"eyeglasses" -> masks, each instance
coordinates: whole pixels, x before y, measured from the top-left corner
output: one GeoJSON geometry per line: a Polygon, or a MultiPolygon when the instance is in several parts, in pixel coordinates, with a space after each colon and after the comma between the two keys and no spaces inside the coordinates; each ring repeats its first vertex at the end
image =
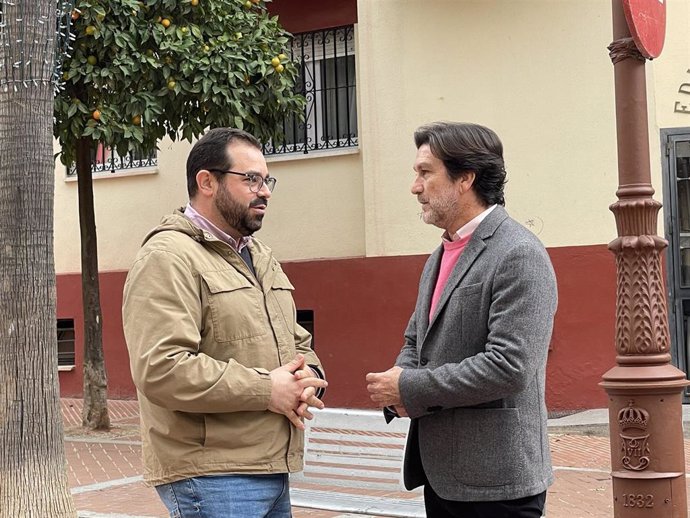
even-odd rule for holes
{"type": "Polygon", "coordinates": [[[221,174],[231,174],[246,177],[249,183],[249,188],[251,192],[258,193],[265,184],[270,192],[274,190],[277,180],[275,177],[268,176],[264,178],[259,173],[244,173],[232,171],[227,171],[215,169],[206,169],[210,172],[213,172],[221,174]]]}

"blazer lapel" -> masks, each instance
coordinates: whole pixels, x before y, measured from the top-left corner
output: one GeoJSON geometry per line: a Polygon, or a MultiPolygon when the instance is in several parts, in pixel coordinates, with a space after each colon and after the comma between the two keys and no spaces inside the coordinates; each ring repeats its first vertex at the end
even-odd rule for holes
{"type": "Polygon", "coordinates": [[[437,305],[429,323],[429,329],[433,325],[441,311],[449,299],[451,294],[460,283],[472,265],[486,247],[485,242],[481,239],[477,239],[473,235],[469,242],[459,258],[457,263],[447,281],[437,305]]]}
{"type": "MultiPolygon", "coordinates": [[[[466,247],[460,256],[445,286],[436,308],[434,315],[431,316],[427,330],[431,328],[435,322],[442,309],[449,299],[452,293],[461,282],[471,267],[479,257],[486,247],[485,240],[491,236],[499,225],[507,216],[505,209],[501,206],[497,206],[480,224],[476,229],[466,247]]],[[[428,297],[429,303],[427,306],[427,317],[434,286],[437,274],[432,283],[431,292],[428,297]]],[[[440,263],[440,253],[439,255],[439,265],[440,263]]]]}
{"type": "Polygon", "coordinates": [[[420,345],[426,335],[429,325],[429,315],[432,297],[438,275],[441,260],[443,252],[443,247],[439,246],[432,254],[429,259],[429,268],[423,273],[420,284],[420,291],[419,295],[420,299],[417,332],[420,345]]]}

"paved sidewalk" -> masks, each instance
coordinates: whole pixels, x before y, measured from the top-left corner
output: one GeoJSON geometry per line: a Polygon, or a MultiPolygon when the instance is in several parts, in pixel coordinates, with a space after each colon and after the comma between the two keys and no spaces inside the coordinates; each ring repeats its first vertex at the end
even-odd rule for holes
{"type": "MultiPolygon", "coordinates": [[[[138,405],[136,401],[108,401],[113,429],[106,433],[86,432],[79,427],[82,400],[62,399],[62,408],[65,425],[65,442],[69,471],[70,487],[81,518],[163,518],[168,515],[153,489],[145,486],[142,481],[141,450],[138,422],[138,405]]],[[[582,434],[583,426],[605,418],[606,411],[592,411],[585,421],[581,417],[577,427],[572,422],[576,416],[550,421],[550,443],[557,482],[549,489],[547,500],[548,518],[609,518],[613,516],[610,471],[609,439],[606,433],[595,435],[605,429],[605,421],[582,434]],[[566,433],[571,425],[579,433],[566,433]]],[[[385,514],[385,502],[409,502],[419,506],[422,497],[419,493],[296,482],[292,484],[294,518],[365,518],[375,516],[422,516],[424,515],[385,514]],[[355,500],[360,511],[355,515],[348,505],[355,500]]],[[[690,441],[686,439],[686,451],[690,451],[690,441]]]]}

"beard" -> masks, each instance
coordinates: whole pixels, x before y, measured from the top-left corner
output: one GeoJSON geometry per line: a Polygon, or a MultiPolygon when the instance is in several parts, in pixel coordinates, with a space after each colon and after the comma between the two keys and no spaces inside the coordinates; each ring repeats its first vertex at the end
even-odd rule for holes
{"type": "Polygon", "coordinates": [[[214,202],[217,209],[222,217],[228,225],[239,232],[242,236],[249,236],[261,229],[264,214],[253,214],[249,208],[259,205],[268,205],[268,200],[257,196],[248,206],[244,206],[235,200],[222,183],[214,202]]]}
{"type": "Polygon", "coordinates": [[[440,228],[445,229],[448,223],[456,217],[459,211],[459,203],[454,197],[447,195],[439,195],[427,201],[426,209],[422,210],[419,215],[423,222],[440,228]]]}

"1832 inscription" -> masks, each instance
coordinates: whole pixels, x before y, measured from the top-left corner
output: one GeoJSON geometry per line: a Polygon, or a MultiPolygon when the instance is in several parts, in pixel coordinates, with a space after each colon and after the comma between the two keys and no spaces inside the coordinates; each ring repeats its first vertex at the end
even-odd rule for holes
{"type": "Polygon", "coordinates": [[[650,494],[633,494],[623,493],[622,496],[623,503],[623,507],[646,508],[654,508],[654,495],[650,494]]]}

